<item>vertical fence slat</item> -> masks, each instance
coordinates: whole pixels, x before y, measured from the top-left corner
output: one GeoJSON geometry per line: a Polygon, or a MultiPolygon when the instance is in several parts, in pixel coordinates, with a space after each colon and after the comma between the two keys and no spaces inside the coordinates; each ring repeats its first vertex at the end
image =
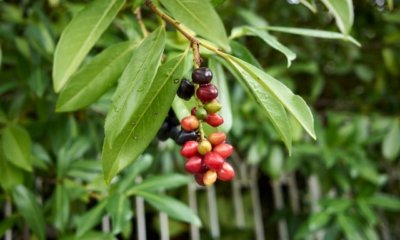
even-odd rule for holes
{"type": "Polygon", "coordinates": [[[105,215],[102,219],[102,231],[105,233],[109,233],[111,229],[110,218],[108,215],[105,215]]]}
{"type": "MultiPolygon", "coordinates": [[[[12,205],[10,201],[6,201],[4,208],[5,215],[6,217],[11,216],[12,212],[12,205]]],[[[12,230],[13,229],[8,229],[5,233],[5,238],[3,239],[7,240],[11,240],[13,239],[12,230]]]]}
{"type": "Polygon", "coordinates": [[[207,187],[208,208],[209,213],[209,217],[211,230],[211,234],[212,238],[216,239],[220,238],[220,229],[219,225],[218,212],[216,196],[215,187],[213,186],[209,186],[211,187],[207,187]]]}
{"type": "MultiPolygon", "coordinates": [[[[310,195],[310,200],[311,208],[313,213],[320,211],[319,200],[320,200],[321,192],[319,182],[317,176],[313,175],[308,178],[308,184],[310,195]]],[[[315,233],[315,237],[317,240],[321,240],[323,239],[325,234],[324,231],[320,230],[315,233]]]]}
{"type": "Polygon", "coordinates": [[[255,227],[256,239],[259,240],[265,240],[264,227],[262,215],[262,210],[260,202],[260,198],[258,188],[257,179],[257,175],[258,167],[256,166],[252,166],[251,170],[251,174],[250,189],[253,208],[253,215],[255,223],[255,227]]]}
{"type": "MultiPolygon", "coordinates": [[[[275,205],[275,209],[278,211],[283,209],[284,208],[284,204],[283,195],[281,187],[281,181],[279,180],[273,180],[272,184],[274,200],[275,205]]],[[[287,225],[286,220],[282,219],[280,219],[278,223],[278,228],[280,240],[287,240],[289,239],[287,225]]]]}
{"type": "MultiPolygon", "coordinates": [[[[193,183],[189,183],[188,187],[189,205],[192,210],[197,214],[197,208],[196,189],[196,185],[193,183]]],[[[195,225],[191,224],[190,226],[191,238],[193,240],[198,240],[200,239],[200,235],[199,228],[195,225]]]]}
{"type": "MultiPolygon", "coordinates": [[[[141,197],[135,197],[137,220],[138,240],[146,240],[146,231],[145,212],[144,199],[141,197]]],[[[140,183],[142,180],[143,179],[139,176],[135,179],[136,183],[140,183]]]]}
{"type": "Polygon", "coordinates": [[[299,196],[299,194],[297,184],[296,177],[294,172],[290,173],[289,173],[287,177],[288,183],[289,192],[289,196],[291,208],[294,214],[297,215],[300,213],[299,196]]]}
{"type": "Polygon", "coordinates": [[[160,224],[161,240],[169,240],[169,226],[168,215],[166,213],[160,212],[159,216],[160,218],[160,224]]]}

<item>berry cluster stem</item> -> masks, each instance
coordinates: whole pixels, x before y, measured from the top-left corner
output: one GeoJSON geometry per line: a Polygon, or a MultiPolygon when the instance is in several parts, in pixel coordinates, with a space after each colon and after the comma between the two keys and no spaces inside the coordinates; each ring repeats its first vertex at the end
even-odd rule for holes
{"type": "Polygon", "coordinates": [[[193,49],[194,61],[195,68],[198,68],[201,64],[201,59],[199,49],[200,42],[192,35],[186,31],[181,27],[181,23],[173,18],[166,14],[160,9],[150,0],[145,0],[145,4],[155,13],[159,16],[166,22],[170,23],[171,24],[190,41],[192,49],[193,49]]]}

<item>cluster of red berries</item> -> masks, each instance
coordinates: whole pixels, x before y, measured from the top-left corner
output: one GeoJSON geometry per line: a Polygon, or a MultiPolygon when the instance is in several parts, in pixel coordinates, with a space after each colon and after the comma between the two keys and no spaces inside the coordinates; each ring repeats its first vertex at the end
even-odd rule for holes
{"type": "Polygon", "coordinates": [[[178,90],[177,95],[185,100],[189,100],[196,91],[196,96],[201,103],[199,106],[192,108],[191,115],[182,119],[180,123],[182,130],[189,132],[195,132],[201,135],[196,139],[192,139],[185,142],[181,150],[181,155],[186,158],[185,165],[185,170],[190,173],[194,174],[196,182],[200,185],[205,186],[211,185],[218,179],[225,181],[231,181],[235,175],[234,168],[225,160],[233,153],[233,147],[226,143],[226,134],[222,132],[215,132],[206,137],[203,132],[201,124],[205,122],[213,127],[217,127],[224,123],[223,118],[217,113],[223,106],[216,100],[218,93],[216,86],[210,83],[213,76],[210,69],[202,67],[194,70],[192,74],[192,79],[193,83],[187,80],[183,80],[178,90]]]}

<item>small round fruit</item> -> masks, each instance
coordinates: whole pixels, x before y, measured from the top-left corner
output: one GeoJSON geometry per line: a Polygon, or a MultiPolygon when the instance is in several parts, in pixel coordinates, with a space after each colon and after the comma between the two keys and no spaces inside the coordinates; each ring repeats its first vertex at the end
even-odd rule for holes
{"type": "Polygon", "coordinates": [[[168,133],[168,134],[171,139],[176,139],[178,136],[180,132],[180,129],[176,126],[174,127],[172,127],[168,133]]]}
{"type": "Polygon", "coordinates": [[[219,114],[215,113],[211,114],[208,114],[206,120],[206,121],[210,126],[217,127],[224,123],[224,119],[219,114]]]}
{"type": "Polygon", "coordinates": [[[208,137],[208,139],[213,146],[216,146],[221,144],[225,142],[226,140],[226,134],[222,132],[213,132],[215,133],[211,133],[208,137]]]}
{"type": "Polygon", "coordinates": [[[222,180],[223,181],[229,181],[233,179],[235,175],[235,172],[231,164],[227,163],[229,162],[224,162],[224,163],[221,169],[218,171],[217,172],[218,179],[222,180]]]}
{"type": "Polygon", "coordinates": [[[200,85],[196,92],[196,96],[204,103],[210,102],[211,101],[215,99],[218,95],[218,91],[214,84],[208,84],[206,85],[200,85]]]}
{"type": "Polygon", "coordinates": [[[179,87],[177,91],[177,95],[181,98],[185,100],[189,100],[194,94],[195,90],[193,83],[186,79],[183,79],[181,82],[179,87]]]}
{"type": "Polygon", "coordinates": [[[210,102],[206,104],[205,105],[204,107],[208,113],[215,113],[221,110],[222,106],[218,101],[214,99],[210,102]]]}
{"type": "Polygon", "coordinates": [[[171,127],[168,123],[167,121],[164,121],[157,134],[157,138],[161,141],[163,141],[167,140],[170,136],[169,137],[169,132],[171,127]]]}
{"type": "Polygon", "coordinates": [[[199,122],[195,116],[187,116],[181,120],[181,125],[183,129],[187,131],[191,131],[196,130],[199,126],[199,122]]]}
{"type": "Polygon", "coordinates": [[[209,69],[205,67],[195,69],[192,73],[192,79],[194,83],[201,84],[207,84],[211,82],[213,75],[210,69],[209,69]]]}
{"type": "Polygon", "coordinates": [[[197,183],[198,184],[201,186],[205,186],[204,179],[204,175],[203,173],[199,173],[194,176],[195,180],[197,183]]]}
{"type": "Polygon", "coordinates": [[[229,144],[224,143],[214,147],[212,151],[216,153],[225,159],[229,157],[233,152],[233,147],[229,144]]]}
{"type": "Polygon", "coordinates": [[[173,110],[171,109],[173,108],[171,108],[168,113],[168,117],[167,115],[165,122],[166,121],[170,124],[168,125],[174,126],[178,126],[180,123],[175,114],[173,110]]]}
{"type": "Polygon", "coordinates": [[[196,155],[197,154],[198,142],[192,140],[185,142],[180,152],[183,157],[187,157],[188,158],[196,155]]]}
{"type": "Polygon", "coordinates": [[[225,162],[224,158],[217,153],[215,152],[208,152],[204,157],[204,162],[207,167],[213,170],[220,170],[222,167],[224,162],[225,162]]]}
{"type": "Polygon", "coordinates": [[[193,107],[191,110],[191,114],[192,116],[196,116],[197,109],[195,108],[197,107],[193,107]]]}
{"type": "Polygon", "coordinates": [[[175,142],[180,145],[182,145],[186,142],[190,140],[197,140],[198,137],[196,132],[195,131],[191,131],[189,132],[184,130],[180,130],[179,134],[178,132],[176,139],[175,137],[175,142]]]}
{"type": "Polygon", "coordinates": [[[198,108],[196,111],[196,115],[197,119],[202,120],[206,119],[207,115],[207,111],[203,108],[198,108]]]}
{"type": "Polygon", "coordinates": [[[209,170],[204,174],[203,178],[203,182],[205,186],[209,186],[213,184],[214,184],[217,179],[217,175],[216,171],[210,170],[209,170]]]}
{"type": "Polygon", "coordinates": [[[211,152],[212,148],[212,146],[210,142],[206,140],[202,140],[198,146],[197,150],[201,155],[205,155],[206,153],[211,152]]]}
{"type": "Polygon", "coordinates": [[[193,156],[189,158],[188,158],[185,163],[185,170],[190,173],[194,174],[199,173],[202,171],[202,158],[198,156],[193,156]]]}

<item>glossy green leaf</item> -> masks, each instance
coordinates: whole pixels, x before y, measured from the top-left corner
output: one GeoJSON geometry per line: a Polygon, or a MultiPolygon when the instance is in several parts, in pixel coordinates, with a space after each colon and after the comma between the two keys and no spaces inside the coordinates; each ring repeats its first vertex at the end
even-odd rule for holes
{"type": "Polygon", "coordinates": [[[371,205],[383,208],[387,210],[400,211],[400,198],[398,197],[383,193],[378,193],[373,196],[365,200],[371,205]]]}
{"type": "Polygon", "coordinates": [[[362,236],[360,234],[362,233],[357,229],[361,229],[359,227],[354,221],[352,217],[342,213],[337,216],[337,220],[338,224],[342,229],[346,236],[346,239],[359,240],[363,240],[362,236]]]}
{"type": "Polygon", "coordinates": [[[107,115],[105,126],[105,133],[110,149],[119,134],[130,125],[135,125],[133,120],[135,112],[140,111],[144,99],[153,83],[165,45],[165,31],[163,27],[160,27],[147,37],[132,53],[131,58],[119,81],[118,86],[114,94],[113,99],[112,106],[107,115]]]}
{"type": "Polygon", "coordinates": [[[270,176],[274,179],[280,179],[278,178],[282,175],[283,169],[284,159],[284,155],[280,147],[276,146],[272,147],[271,152],[269,158],[265,160],[264,168],[268,174],[270,176]]]}
{"type": "Polygon", "coordinates": [[[94,207],[81,216],[76,220],[77,231],[76,233],[77,237],[81,237],[82,236],[88,231],[98,224],[101,220],[105,211],[106,206],[108,201],[104,200],[99,203],[94,207]]]}
{"type": "Polygon", "coordinates": [[[307,224],[308,226],[308,230],[312,232],[317,231],[317,230],[322,228],[323,227],[330,221],[331,217],[331,215],[323,211],[322,211],[311,215],[311,216],[308,220],[307,224]]]}
{"type": "Polygon", "coordinates": [[[199,0],[182,0],[178,1],[174,0],[161,0],[161,2],[167,9],[171,13],[174,18],[181,22],[195,32],[207,39],[213,42],[220,47],[227,51],[231,50],[230,49],[229,43],[224,26],[219,16],[209,1],[199,0]]]}
{"type": "Polygon", "coordinates": [[[232,49],[232,55],[236,56],[236,57],[245,61],[259,68],[263,68],[262,67],[258,61],[246,46],[236,41],[232,40],[230,43],[230,45],[232,49]]]}
{"type": "Polygon", "coordinates": [[[28,132],[23,128],[19,126],[10,126],[5,128],[3,133],[2,144],[2,148],[4,152],[5,157],[14,165],[27,171],[32,171],[31,152],[32,144],[31,139],[28,132]]]}
{"type": "Polygon", "coordinates": [[[154,176],[146,178],[144,181],[137,185],[132,187],[127,192],[128,195],[132,195],[136,193],[138,191],[148,191],[167,190],[167,189],[179,187],[185,185],[189,183],[190,179],[188,176],[180,174],[164,174],[162,175],[154,176]]]}
{"type": "Polygon", "coordinates": [[[215,58],[211,58],[210,60],[209,58],[209,68],[212,70],[213,74],[213,82],[217,87],[219,91],[219,94],[218,99],[222,105],[223,106],[219,113],[223,118],[224,119],[224,123],[220,126],[217,128],[225,132],[229,132],[232,127],[233,120],[231,106],[229,90],[228,85],[228,81],[221,64],[214,59],[215,58]]]}
{"type": "Polygon", "coordinates": [[[279,51],[285,55],[287,60],[287,66],[290,67],[292,61],[296,58],[296,54],[288,48],[282,44],[273,36],[264,30],[259,29],[257,28],[246,26],[241,26],[243,27],[238,27],[233,29],[230,38],[232,39],[240,37],[245,35],[248,36],[256,36],[263,40],[264,42],[276,50],[279,51]]]}
{"type": "Polygon", "coordinates": [[[12,194],[14,202],[16,205],[20,214],[22,215],[26,222],[36,235],[40,239],[45,239],[45,223],[42,211],[42,207],[38,203],[35,195],[22,185],[19,185],[13,189],[12,194]]]}
{"type": "Polygon", "coordinates": [[[173,198],[160,194],[144,191],[138,191],[136,194],[144,198],[146,202],[147,202],[155,208],[162,212],[164,212],[172,218],[190,223],[201,227],[201,222],[197,215],[187,206],[181,202],[173,198]]]}
{"type": "Polygon", "coordinates": [[[390,160],[393,160],[399,155],[400,151],[400,120],[396,118],[393,122],[388,133],[386,135],[383,141],[382,146],[382,152],[384,157],[390,160]]]}
{"type": "Polygon", "coordinates": [[[54,57],[53,74],[53,82],[55,91],[59,92],[63,87],[74,72],[76,71],[83,60],[99,38],[111,23],[125,2],[125,0],[97,0],[90,3],[72,19],[68,26],[64,29],[56,48],[54,57]]]}
{"type": "Polygon", "coordinates": [[[131,57],[132,52],[137,46],[136,42],[123,42],[109,47],[95,57],[93,59],[90,63],[86,65],[73,75],[62,90],[57,102],[56,110],[60,112],[69,111],[73,111],[87,106],[94,102],[106,92],[110,88],[114,86],[123,71],[128,63],[128,62],[131,57]]]}
{"type": "Polygon", "coordinates": [[[112,230],[113,234],[117,234],[121,232],[125,224],[129,222],[133,215],[131,208],[130,202],[129,198],[122,194],[114,194],[107,199],[107,210],[110,216],[111,216],[112,224],[112,230]]]}
{"type": "Polygon", "coordinates": [[[132,115],[132,119],[131,124],[127,126],[115,140],[111,149],[110,144],[110,138],[106,135],[103,146],[102,160],[104,176],[107,183],[110,183],[111,179],[122,169],[137,158],[145,149],[155,136],[166,116],[177,91],[179,80],[183,77],[185,66],[190,59],[186,58],[188,52],[186,52],[171,59],[160,67],[152,84],[147,88],[147,92],[143,94],[142,100],[135,109],[132,115]]]}
{"type": "Polygon", "coordinates": [[[306,131],[312,138],[316,139],[314,127],[314,121],[313,116],[310,109],[307,105],[305,101],[298,95],[294,95],[292,91],[282,83],[260,69],[248,63],[234,57],[230,56],[229,58],[231,62],[241,67],[255,80],[278,101],[285,107],[288,111],[302,126],[306,131]]]}
{"type": "Polygon", "coordinates": [[[336,24],[342,33],[348,35],[350,32],[354,19],[354,12],[352,0],[321,0],[324,5],[328,8],[335,18],[336,22],[336,24]]]}
{"type": "Polygon", "coordinates": [[[267,26],[262,28],[265,29],[269,31],[273,31],[280,32],[297,35],[312,37],[318,38],[331,39],[337,39],[341,40],[348,41],[360,47],[361,45],[357,40],[350,36],[341,33],[328,31],[311,29],[301,28],[284,27],[272,26],[267,26]]]}
{"type": "Polygon", "coordinates": [[[244,87],[249,90],[249,94],[254,97],[256,101],[266,115],[270,120],[273,126],[274,126],[280,137],[285,144],[290,153],[291,150],[292,136],[290,124],[287,114],[282,104],[274,98],[267,88],[263,84],[258,77],[251,73],[240,65],[239,59],[233,57],[229,59],[230,63],[236,72],[240,76],[238,79],[244,87]]]}
{"type": "Polygon", "coordinates": [[[57,184],[55,192],[55,198],[53,207],[54,225],[56,228],[62,232],[64,232],[68,225],[68,221],[70,209],[69,204],[69,198],[67,190],[63,184],[57,184]]]}
{"type": "Polygon", "coordinates": [[[302,4],[306,7],[311,11],[314,13],[318,12],[317,11],[317,7],[314,0],[300,0],[301,5],[302,4]]]}

